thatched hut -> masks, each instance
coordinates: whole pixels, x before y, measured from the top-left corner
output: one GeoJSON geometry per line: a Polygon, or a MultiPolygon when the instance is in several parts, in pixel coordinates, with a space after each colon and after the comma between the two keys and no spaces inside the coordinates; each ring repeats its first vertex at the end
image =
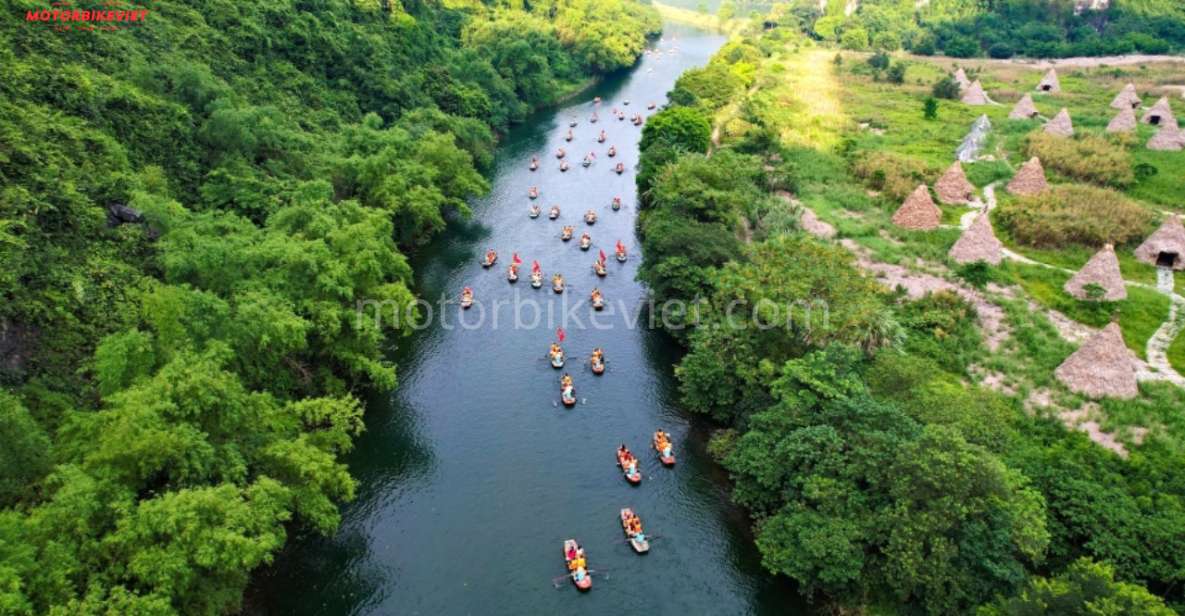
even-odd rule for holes
{"type": "Polygon", "coordinates": [[[1107,244],[1093,256],[1089,261],[1064,284],[1063,289],[1071,295],[1079,299],[1097,301],[1120,301],[1127,297],[1126,287],[1122,277],[1118,259],[1112,244],[1107,244]],[[1090,285],[1096,285],[1102,292],[1097,296],[1093,294],[1090,285]]]}
{"type": "Polygon", "coordinates": [[[1074,133],[1073,124],[1067,108],[1063,108],[1052,120],[1045,125],[1044,130],[1045,133],[1063,137],[1071,137],[1074,133]]]}
{"type": "Polygon", "coordinates": [[[961,101],[968,105],[977,106],[988,105],[989,101],[980,81],[976,80],[968,86],[961,97],[961,101]]]}
{"type": "Polygon", "coordinates": [[[1056,378],[1072,391],[1093,397],[1133,398],[1138,394],[1138,388],[1133,354],[1125,345],[1119,324],[1113,322],[1088,339],[1082,346],[1068,357],[1055,371],[1056,378]]]}
{"type": "Polygon", "coordinates": [[[1020,168],[1006,187],[1009,193],[1021,196],[1032,196],[1043,192],[1048,186],[1043,167],[1038,157],[1033,157],[1020,168]]]}
{"type": "Polygon", "coordinates": [[[1027,120],[1036,118],[1039,114],[1031,95],[1026,93],[1016,104],[1009,115],[1009,119],[1027,120]]]}
{"type": "Polygon", "coordinates": [[[949,251],[949,256],[958,263],[966,263],[982,261],[995,265],[1000,263],[1003,258],[1002,244],[995,235],[987,212],[978,215],[972,223],[963,233],[949,251]]]}
{"type": "Polygon", "coordinates": [[[961,204],[970,202],[974,196],[976,187],[968,181],[960,162],[955,161],[934,185],[934,191],[940,202],[948,204],[961,204]]]}
{"type": "Polygon", "coordinates": [[[1167,123],[1162,125],[1148,142],[1146,146],[1149,150],[1160,151],[1180,151],[1185,148],[1185,134],[1173,123],[1167,123]]]}
{"type": "Polygon", "coordinates": [[[1144,113],[1141,122],[1155,126],[1159,126],[1171,122],[1176,123],[1169,101],[1167,97],[1163,97],[1144,113]]]}
{"type": "Polygon", "coordinates": [[[1185,227],[1177,215],[1168,215],[1157,230],[1146,239],[1134,252],[1137,259],[1146,263],[1158,266],[1169,267],[1175,270],[1185,270],[1185,227]]]}
{"type": "Polygon", "coordinates": [[[909,196],[898,210],[892,215],[892,222],[899,227],[914,230],[931,230],[938,227],[941,219],[941,211],[934,202],[926,185],[922,184],[917,187],[909,196]]]}
{"type": "Polygon", "coordinates": [[[963,68],[960,67],[954,72],[953,77],[954,81],[959,85],[960,91],[964,90],[970,86],[971,82],[963,68]]]}
{"type": "Polygon", "coordinates": [[[1137,127],[1137,119],[1134,111],[1131,107],[1123,106],[1110,122],[1105,130],[1109,133],[1128,133],[1134,131],[1137,127]]]}
{"type": "Polygon", "coordinates": [[[1042,79],[1037,86],[1036,90],[1048,93],[1058,93],[1061,91],[1060,84],[1056,70],[1052,67],[1042,79]]]}
{"type": "Polygon", "coordinates": [[[1117,109],[1129,109],[1133,110],[1139,108],[1142,102],[1135,88],[1134,84],[1128,83],[1112,101],[1111,107],[1117,109]]]}

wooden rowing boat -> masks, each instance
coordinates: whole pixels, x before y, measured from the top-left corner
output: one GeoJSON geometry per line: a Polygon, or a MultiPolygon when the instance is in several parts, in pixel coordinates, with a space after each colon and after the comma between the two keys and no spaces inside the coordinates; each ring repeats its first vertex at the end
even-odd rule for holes
{"type": "Polygon", "coordinates": [[[648,552],[649,548],[649,544],[643,533],[640,541],[637,534],[632,534],[628,527],[628,523],[631,518],[636,517],[633,511],[629,508],[624,508],[620,510],[620,522],[632,548],[639,554],[644,554],[648,552]]]}
{"type": "Polygon", "coordinates": [[[622,468],[623,475],[628,482],[634,485],[640,484],[642,477],[641,472],[635,468],[635,474],[629,475],[628,468],[626,461],[626,454],[629,453],[627,448],[626,453],[619,450],[617,452],[618,465],[622,468]]]}
{"type": "MultiPolygon", "coordinates": [[[[672,454],[668,456],[663,455],[659,440],[656,432],[652,440],[653,446],[662,464],[669,467],[675,465],[676,461],[675,456],[672,454]]],[[[668,443],[670,443],[669,436],[668,434],[668,443]]],[[[673,450],[673,443],[671,443],[672,448],[673,450]]]]}

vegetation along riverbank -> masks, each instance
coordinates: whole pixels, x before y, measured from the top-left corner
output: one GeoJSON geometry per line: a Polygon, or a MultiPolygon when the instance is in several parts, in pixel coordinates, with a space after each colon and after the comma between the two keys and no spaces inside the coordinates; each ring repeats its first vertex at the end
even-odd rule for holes
{"type": "Polygon", "coordinates": [[[340,460],[363,427],[358,395],[370,387],[391,389],[398,380],[383,351],[402,334],[354,317],[358,299],[411,305],[411,271],[404,255],[467,212],[467,200],[486,191],[495,135],[596,76],[632,65],[661,24],[654,10],[633,2],[571,0],[516,8],[471,2],[188,3],[164,0],[137,27],[107,32],[64,31],[22,18],[34,3],[18,2],[0,14],[0,382],[0,614],[219,614],[236,611],[251,570],[271,560],[293,530],[329,533],[339,524],[338,504],[354,494],[355,482],[340,460]]]}
{"type": "MultiPolygon", "coordinates": [[[[1185,606],[1181,576],[1185,546],[1185,440],[1181,298],[1177,291],[1185,142],[1174,118],[1185,77],[1178,62],[1049,68],[921,56],[883,53],[852,31],[890,15],[898,3],[863,3],[851,14],[818,12],[819,3],[792,3],[759,15],[703,68],[685,72],[671,94],[672,105],[646,123],[638,184],[643,200],[638,227],[645,259],[639,274],[659,300],[679,299],[697,308],[669,329],[689,350],[676,369],[684,405],[719,425],[710,448],[733,478],[733,499],[749,510],[765,568],[796,581],[800,592],[840,611],[1009,614],[1056,613],[1168,614],[1185,606]],[[774,327],[737,327],[729,318],[739,303],[774,327]],[[773,307],[827,305],[828,319],[792,311],[793,320],[773,307]],[[836,35],[820,32],[830,14],[836,35]]],[[[903,30],[922,36],[959,28],[966,19],[1005,24],[1018,16],[1004,11],[903,30]]],[[[1029,28],[1048,28],[1054,45],[1075,45],[1057,20],[1029,15],[1029,28]]],[[[1136,3],[1114,3],[1110,14],[1131,15],[1136,3]]],[[[1058,55],[1025,46],[1034,56],[1058,55]]]]}

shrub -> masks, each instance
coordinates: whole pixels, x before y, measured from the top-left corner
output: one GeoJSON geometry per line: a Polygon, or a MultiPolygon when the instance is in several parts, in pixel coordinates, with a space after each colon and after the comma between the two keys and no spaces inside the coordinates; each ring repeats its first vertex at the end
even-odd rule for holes
{"type": "Polygon", "coordinates": [[[1135,178],[1131,158],[1128,152],[1107,139],[1091,135],[1082,135],[1072,139],[1068,139],[1042,133],[1035,133],[1029,137],[1026,150],[1028,155],[1039,157],[1046,168],[1052,169],[1068,177],[1100,185],[1122,188],[1134,182],[1135,178]]]}
{"type": "Polygon", "coordinates": [[[906,65],[902,62],[898,62],[890,67],[886,73],[887,79],[890,83],[899,84],[904,83],[906,70],[906,65]]]}
{"type": "Polygon", "coordinates": [[[990,47],[988,53],[990,57],[998,59],[1005,59],[1010,58],[1014,55],[1014,51],[1010,45],[1001,42],[995,44],[990,47]]]}
{"type": "Polygon", "coordinates": [[[1126,244],[1143,238],[1151,228],[1153,217],[1151,212],[1113,190],[1081,185],[1052,186],[1040,195],[1003,203],[997,210],[996,219],[1020,243],[1035,247],[1054,248],[1077,244],[1094,250],[1108,242],[1118,245],[1126,244]]]}
{"type": "Polygon", "coordinates": [[[937,119],[938,113],[938,104],[937,99],[931,96],[926,98],[924,103],[923,112],[924,118],[927,120],[933,120],[937,119]]]}
{"type": "Polygon", "coordinates": [[[947,76],[935,83],[932,89],[932,95],[937,98],[952,100],[956,100],[960,98],[960,88],[958,83],[951,76],[947,76]]]}
{"type": "Polygon", "coordinates": [[[889,67],[890,62],[890,58],[888,54],[882,51],[879,51],[868,58],[867,63],[875,69],[879,70],[883,70],[889,67]]]}
{"type": "Polygon", "coordinates": [[[877,151],[864,154],[853,165],[853,173],[872,188],[881,191],[889,199],[899,201],[907,197],[919,184],[927,182],[935,174],[923,160],[885,151],[877,151]]]}
{"type": "Polygon", "coordinates": [[[968,58],[976,56],[980,50],[978,42],[973,38],[966,36],[956,36],[949,40],[944,46],[944,50],[947,55],[958,58],[968,58]]]}
{"type": "Polygon", "coordinates": [[[867,31],[862,28],[853,28],[845,30],[840,40],[841,48],[859,51],[867,49],[869,45],[869,39],[867,31]]]}

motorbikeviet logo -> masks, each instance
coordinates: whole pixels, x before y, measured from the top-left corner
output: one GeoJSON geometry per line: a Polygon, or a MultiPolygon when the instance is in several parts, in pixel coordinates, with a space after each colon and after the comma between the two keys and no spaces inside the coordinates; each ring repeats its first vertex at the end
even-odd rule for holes
{"type": "Polygon", "coordinates": [[[150,10],[141,6],[115,1],[108,1],[91,7],[77,7],[66,1],[57,1],[44,8],[25,9],[25,21],[29,23],[37,23],[49,25],[56,31],[114,31],[142,25],[148,18],[150,10]]]}

